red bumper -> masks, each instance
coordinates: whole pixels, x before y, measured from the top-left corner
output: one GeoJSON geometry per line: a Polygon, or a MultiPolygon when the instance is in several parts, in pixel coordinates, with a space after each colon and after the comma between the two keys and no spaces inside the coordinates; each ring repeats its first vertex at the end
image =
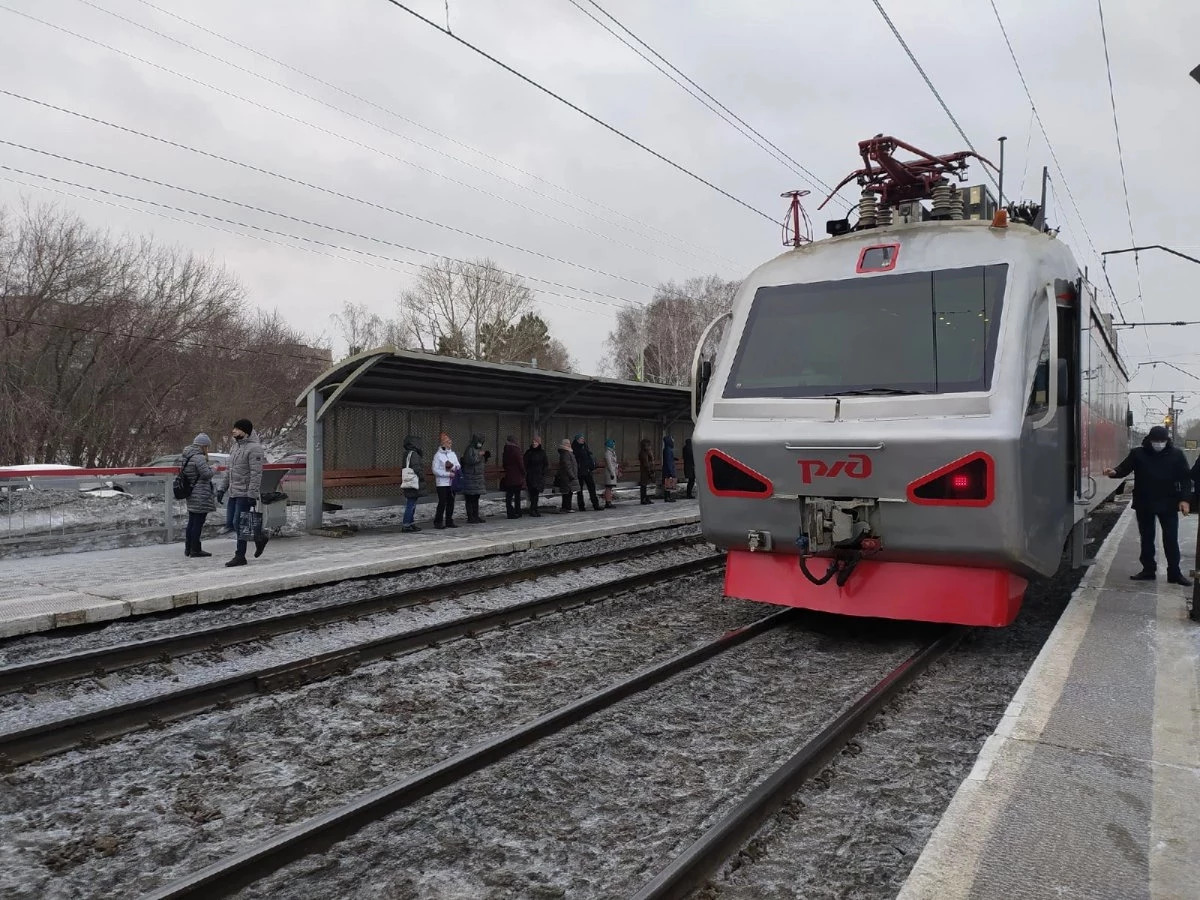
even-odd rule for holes
{"type": "MultiPolygon", "coordinates": [[[[797,556],[762,552],[732,551],[728,552],[724,594],[736,598],[798,607],[844,615],[997,627],[1011,624],[1019,610],[1028,581],[1005,570],[862,560],[842,588],[832,581],[822,586],[812,585],[800,570],[797,556]]],[[[809,560],[809,570],[819,577],[824,573],[828,562],[821,559],[809,560]]]]}

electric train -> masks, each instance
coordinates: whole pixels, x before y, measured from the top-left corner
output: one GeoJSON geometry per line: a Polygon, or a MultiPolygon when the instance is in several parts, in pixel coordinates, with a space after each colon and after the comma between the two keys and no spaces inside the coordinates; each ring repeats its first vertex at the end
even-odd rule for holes
{"type": "Polygon", "coordinates": [[[1121,486],[1102,474],[1126,455],[1131,438],[1126,379],[1110,318],[1068,247],[1036,215],[969,219],[950,175],[962,177],[968,153],[936,158],[891,137],[861,142],[864,169],[852,174],[863,187],[857,226],[831,221],[829,238],[797,245],[753,271],[740,287],[714,359],[705,359],[706,334],[697,348],[693,381],[694,451],[701,465],[700,504],[703,535],[728,552],[724,592],[727,596],[849,615],[1003,627],[1016,617],[1029,579],[1054,573],[1069,539],[1082,554],[1087,513],[1121,486]],[[907,164],[891,156],[900,147],[919,154],[907,164]],[[932,198],[932,214],[920,204],[932,198]]]}

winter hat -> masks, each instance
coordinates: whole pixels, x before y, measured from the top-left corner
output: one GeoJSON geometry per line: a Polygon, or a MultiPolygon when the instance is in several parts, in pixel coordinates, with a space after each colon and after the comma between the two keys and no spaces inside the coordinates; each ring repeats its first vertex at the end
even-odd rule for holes
{"type": "Polygon", "coordinates": [[[540,434],[534,434],[531,443],[535,443],[541,446],[542,442],[542,438],[540,434]]]}
{"type": "Polygon", "coordinates": [[[584,435],[581,433],[574,435],[574,442],[583,443],[584,441],[584,435]]]}
{"type": "Polygon", "coordinates": [[[506,438],[506,442],[509,443],[516,444],[517,442],[515,436],[509,434],[506,438]]]}
{"type": "Polygon", "coordinates": [[[572,445],[569,439],[564,438],[560,443],[560,448],[568,451],[572,449],[572,445]]]}
{"type": "Polygon", "coordinates": [[[439,436],[439,445],[445,444],[450,442],[450,436],[446,433],[441,433],[439,436]]]}
{"type": "Polygon", "coordinates": [[[1164,426],[1159,425],[1151,428],[1148,434],[1149,439],[1152,441],[1167,441],[1169,438],[1169,434],[1167,430],[1164,426]]]}
{"type": "Polygon", "coordinates": [[[242,431],[248,435],[253,432],[253,423],[248,419],[243,418],[238,420],[234,423],[233,427],[242,431]]]}
{"type": "Polygon", "coordinates": [[[205,433],[200,433],[195,436],[192,443],[197,446],[206,447],[211,446],[212,442],[209,436],[205,433]]]}
{"type": "Polygon", "coordinates": [[[615,439],[610,438],[606,440],[605,444],[606,448],[615,449],[616,444],[615,439]]]}

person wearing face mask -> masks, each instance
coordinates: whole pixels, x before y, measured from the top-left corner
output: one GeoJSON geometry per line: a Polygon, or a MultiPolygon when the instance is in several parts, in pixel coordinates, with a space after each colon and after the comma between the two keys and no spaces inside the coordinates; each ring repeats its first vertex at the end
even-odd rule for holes
{"type": "MultiPolygon", "coordinates": [[[[229,495],[229,502],[233,508],[232,520],[236,528],[243,513],[248,513],[254,509],[260,498],[262,475],[266,455],[251,421],[243,418],[235,422],[231,432],[235,442],[231,450],[227,465],[227,487],[229,495]]],[[[247,541],[238,538],[234,557],[226,564],[226,568],[247,565],[246,555],[247,541]]],[[[255,558],[260,557],[268,541],[265,535],[255,540],[255,558]]]]}
{"type": "Polygon", "coordinates": [[[1181,572],[1178,539],[1178,513],[1190,513],[1191,476],[1184,452],[1172,445],[1166,427],[1154,426],[1139,447],[1133,449],[1117,467],[1103,470],[1107,477],[1123,478],[1132,473],[1135,479],[1132,504],[1137,518],[1141,541],[1141,571],[1130,577],[1134,580],[1152,580],[1156,579],[1155,522],[1161,526],[1164,553],[1167,564],[1168,582],[1186,587],[1192,584],[1181,572]]]}

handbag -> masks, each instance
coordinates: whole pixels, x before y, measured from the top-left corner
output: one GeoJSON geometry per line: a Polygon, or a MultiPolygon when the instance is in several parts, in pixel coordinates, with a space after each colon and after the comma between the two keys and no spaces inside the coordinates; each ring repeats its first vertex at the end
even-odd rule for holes
{"type": "Polygon", "coordinates": [[[239,520],[237,532],[237,540],[248,541],[255,541],[260,540],[264,537],[263,530],[263,514],[255,510],[251,510],[241,513],[239,520]]]}
{"type": "Polygon", "coordinates": [[[411,450],[406,458],[405,465],[402,472],[401,488],[405,490],[419,490],[419,479],[415,470],[411,468],[411,450]]]}
{"type": "Polygon", "coordinates": [[[457,494],[462,492],[464,484],[463,483],[463,476],[461,468],[453,475],[450,486],[453,493],[457,494]]]}

